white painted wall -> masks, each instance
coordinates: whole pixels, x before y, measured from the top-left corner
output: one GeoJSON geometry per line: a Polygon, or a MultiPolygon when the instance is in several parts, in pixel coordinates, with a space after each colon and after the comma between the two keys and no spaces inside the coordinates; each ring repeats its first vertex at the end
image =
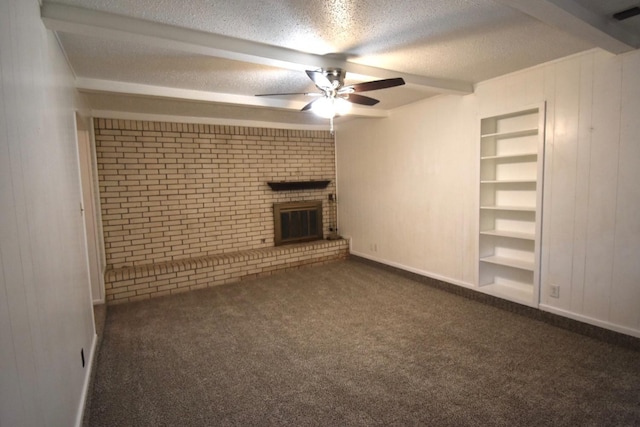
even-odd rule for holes
{"type": "Polygon", "coordinates": [[[339,128],[336,135],[337,144],[339,228],[340,234],[352,237],[352,252],[363,255],[413,271],[424,272],[461,284],[472,286],[475,279],[477,216],[475,210],[477,194],[476,185],[472,185],[477,175],[475,152],[470,144],[476,129],[475,99],[471,97],[443,97],[434,102],[424,102],[395,110],[390,118],[382,120],[361,119],[346,123],[339,128]],[[467,123],[471,126],[455,126],[454,123],[467,123]]]}
{"type": "Polygon", "coordinates": [[[592,51],[479,84],[474,94],[465,97],[441,96],[396,110],[390,118],[378,120],[359,119],[342,124],[337,133],[337,149],[340,234],[352,237],[352,250],[356,254],[464,286],[477,287],[478,150],[479,118],[547,101],[547,110],[540,308],[566,316],[640,337],[640,168],[640,50],[616,57],[600,51],[592,51]],[[560,299],[548,298],[549,284],[560,284],[560,299]]]}
{"type": "Polygon", "coordinates": [[[43,28],[37,0],[5,0],[0,3],[0,351],[0,426],[70,426],[79,422],[95,338],[80,204],[81,200],[75,132],[74,115],[79,99],[73,87],[73,79],[54,37],[43,28]],[[83,348],[87,364],[82,369],[80,352],[83,348]]]}

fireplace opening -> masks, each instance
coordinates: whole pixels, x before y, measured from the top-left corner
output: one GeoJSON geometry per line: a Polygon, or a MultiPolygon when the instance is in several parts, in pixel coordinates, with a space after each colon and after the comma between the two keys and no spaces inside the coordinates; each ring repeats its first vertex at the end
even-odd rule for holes
{"type": "Polygon", "coordinates": [[[274,204],[274,229],[275,233],[274,240],[276,246],[294,243],[310,241],[323,239],[322,208],[322,201],[303,201],[297,202],[278,203],[274,204]]]}

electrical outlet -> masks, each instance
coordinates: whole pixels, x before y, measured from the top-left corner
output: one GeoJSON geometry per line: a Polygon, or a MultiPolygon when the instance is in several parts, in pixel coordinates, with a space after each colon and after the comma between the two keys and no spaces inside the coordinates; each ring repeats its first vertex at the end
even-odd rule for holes
{"type": "Polygon", "coordinates": [[[558,285],[550,285],[550,287],[549,296],[553,298],[559,298],[560,296],[560,286],[558,285]]]}

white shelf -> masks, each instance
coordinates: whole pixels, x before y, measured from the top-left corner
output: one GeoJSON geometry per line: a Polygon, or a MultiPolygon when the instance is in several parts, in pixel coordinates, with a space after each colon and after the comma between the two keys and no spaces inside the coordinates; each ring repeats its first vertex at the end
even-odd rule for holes
{"type": "Polygon", "coordinates": [[[512,180],[483,180],[479,182],[482,184],[536,184],[538,180],[520,180],[514,179],[512,180]]]}
{"type": "Polygon", "coordinates": [[[480,167],[479,182],[480,195],[478,280],[479,290],[488,294],[534,307],[538,305],[541,220],[542,185],[544,152],[544,103],[533,107],[481,119],[480,127],[479,162],[480,167]]]}
{"type": "Polygon", "coordinates": [[[488,156],[484,156],[480,159],[484,161],[495,160],[515,160],[526,159],[530,158],[533,159],[537,157],[537,153],[523,153],[519,154],[499,155],[488,156]]]}
{"type": "Polygon", "coordinates": [[[508,283],[492,283],[480,287],[480,290],[484,293],[531,306],[535,306],[536,304],[532,302],[533,298],[533,286],[530,284],[514,282],[508,283]]]}
{"type": "Polygon", "coordinates": [[[533,262],[517,259],[503,257],[497,256],[490,256],[486,257],[480,258],[481,263],[482,262],[500,265],[529,271],[534,271],[535,265],[533,262]]]}
{"type": "Polygon", "coordinates": [[[535,234],[530,233],[514,232],[510,231],[494,230],[487,230],[485,231],[481,231],[480,234],[483,235],[503,237],[535,241],[535,234]]]}
{"type": "Polygon", "coordinates": [[[511,211],[533,212],[537,212],[535,207],[520,206],[481,206],[480,209],[483,210],[490,210],[511,211]]]}
{"type": "Polygon", "coordinates": [[[503,132],[493,133],[481,135],[481,139],[487,139],[492,138],[499,139],[516,138],[526,136],[538,135],[538,131],[537,127],[532,129],[527,129],[515,131],[507,132],[503,132]]]}

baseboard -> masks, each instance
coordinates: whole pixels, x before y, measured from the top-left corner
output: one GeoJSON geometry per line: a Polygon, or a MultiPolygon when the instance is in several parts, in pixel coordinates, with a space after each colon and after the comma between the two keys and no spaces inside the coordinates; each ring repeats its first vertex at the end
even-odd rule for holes
{"type": "Polygon", "coordinates": [[[539,308],[544,311],[585,323],[602,328],[608,329],[620,333],[632,336],[640,339],[640,330],[633,329],[597,319],[587,316],[578,314],[565,310],[544,304],[540,304],[539,308]]]}
{"type": "Polygon", "coordinates": [[[92,375],[94,368],[94,362],[98,339],[97,333],[94,333],[92,343],[88,360],[89,363],[85,365],[89,368],[86,371],[84,381],[75,424],[76,427],[80,427],[83,425],[83,421],[87,400],[90,396],[88,394],[89,392],[92,375]]]}
{"type": "Polygon", "coordinates": [[[356,251],[350,250],[350,255],[355,256],[373,261],[377,263],[386,265],[422,276],[460,286],[465,288],[477,290],[473,284],[444,276],[433,273],[394,262],[382,259],[363,253],[356,251]]]}
{"type": "Polygon", "coordinates": [[[351,253],[352,260],[362,262],[395,272],[418,282],[470,299],[553,325],[567,330],[612,344],[640,351],[640,335],[638,331],[576,314],[545,305],[541,305],[537,308],[524,305],[485,293],[474,286],[467,283],[448,279],[444,277],[426,272],[413,268],[406,268],[400,264],[378,259],[366,254],[361,254],[356,251],[351,253]]]}

